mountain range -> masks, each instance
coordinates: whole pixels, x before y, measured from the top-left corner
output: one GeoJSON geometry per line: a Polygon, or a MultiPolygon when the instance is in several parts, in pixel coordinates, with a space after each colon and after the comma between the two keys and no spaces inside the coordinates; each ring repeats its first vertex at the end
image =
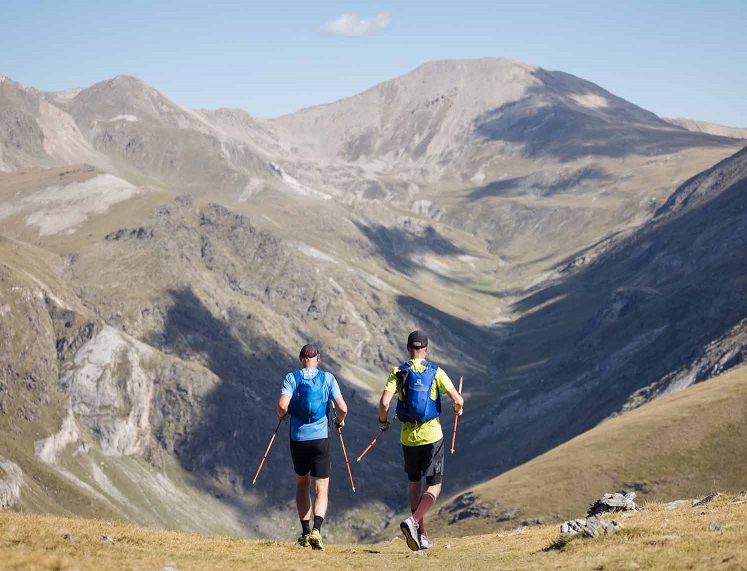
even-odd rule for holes
{"type": "MultiPolygon", "coordinates": [[[[322,345],[325,366],[336,374],[352,410],[345,432],[349,450],[363,449],[377,431],[375,403],[389,368],[403,360],[407,332],[424,328],[432,339],[432,357],[455,379],[464,375],[467,407],[446,485],[450,494],[491,479],[616,416],[740,364],[744,350],[745,287],[744,141],[728,130],[712,134],[664,120],[582,79],[504,58],[433,62],[350,98],[273,119],[260,119],[241,109],[193,110],[177,104],[136,78],[122,75],[87,88],[50,93],[0,79],[0,428],[8,506],[39,511],[105,516],[180,529],[265,536],[295,526],[289,453],[279,442],[255,487],[249,483],[274,425],[274,400],[300,346],[310,339],[322,345]]],[[[405,505],[397,436],[388,434],[355,470],[357,493],[351,493],[341,471],[332,481],[331,538],[375,537],[405,505]]]]}

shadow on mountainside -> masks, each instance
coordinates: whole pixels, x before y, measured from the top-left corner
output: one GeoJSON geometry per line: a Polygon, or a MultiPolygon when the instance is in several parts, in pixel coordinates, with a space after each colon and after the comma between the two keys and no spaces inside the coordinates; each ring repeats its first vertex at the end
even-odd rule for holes
{"type": "Polygon", "coordinates": [[[473,201],[488,197],[512,197],[528,195],[547,197],[573,190],[577,193],[584,183],[595,181],[603,181],[611,179],[610,175],[600,168],[590,167],[585,167],[571,173],[561,174],[553,180],[548,179],[547,175],[540,173],[508,179],[495,181],[471,191],[467,196],[468,200],[473,201]]]}
{"type": "Polygon", "coordinates": [[[555,157],[564,162],[587,156],[623,157],[630,154],[652,156],[674,153],[688,148],[710,146],[734,146],[735,140],[727,138],[697,133],[672,126],[651,113],[633,105],[593,84],[565,73],[538,69],[532,73],[542,84],[529,89],[523,99],[505,104],[498,108],[487,112],[475,119],[476,136],[492,141],[504,141],[523,144],[525,156],[534,158],[546,156],[555,157]]]}
{"type": "Polygon", "coordinates": [[[721,337],[747,315],[747,154],[743,156],[745,177],[707,202],[675,216],[660,219],[610,249],[590,265],[516,303],[515,308],[525,316],[506,326],[504,339],[491,349],[492,367],[506,392],[491,396],[490,413],[474,421],[467,415],[459,426],[464,428],[470,455],[480,454],[480,466],[461,464],[454,467],[460,476],[472,481],[489,479],[582,433],[623,408],[635,392],[692,363],[710,342],[721,337]]]}
{"type": "MultiPolygon", "coordinates": [[[[184,421],[174,444],[174,451],[181,464],[189,471],[210,475],[239,494],[250,489],[258,494],[262,509],[248,510],[238,497],[221,495],[221,500],[239,510],[250,525],[256,512],[271,515],[272,510],[295,510],[291,505],[295,487],[295,479],[287,443],[289,427],[287,421],[282,426],[255,487],[251,482],[276,424],[275,405],[286,373],[299,367],[298,360],[282,349],[277,342],[254,329],[251,316],[228,309],[223,320],[215,317],[190,288],[171,290],[172,304],[167,312],[163,333],[149,342],[185,360],[201,362],[219,378],[219,383],[210,390],[201,403],[177,407],[164,403],[157,403],[164,415],[172,415],[177,423],[184,421]],[[200,417],[193,422],[180,418],[181,414],[190,415],[195,408],[200,410],[200,417]]],[[[399,509],[404,497],[381,474],[391,471],[391,454],[371,454],[365,470],[352,469],[359,494],[352,495],[337,435],[331,429],[333,469],[330,485],[330,514],[334,519],[347,509],[372,500],[380,500],[390,508],[399,509]]],[[[354,420],[345,426],[346,445],[352,458],[365,446],[377,428],[375,420],[368,423],[354,420]]],[[[365,397],[336,375],[350,410],[359,412],[370,407],[365,397]]],[[[201,481],[207,490],[216,491],[207,481],[201,481]]]]}
{"type": "Polygon", "coordinates": [[[405,227],[388,228],[380,224],[367,225],[356,223],[358,228],[368,240],[368,244],[374,248],[376,254],[384,258],[389,266],[406,275],[412,276],[418,268],[427,268],[427,265],[417,261],[418,257],[424,254],[433,254],[441,256],[457,256],[466,252],[441,235],[431,226],[427,226],[424,230],[417,232],[412,229],[405,227]]]}

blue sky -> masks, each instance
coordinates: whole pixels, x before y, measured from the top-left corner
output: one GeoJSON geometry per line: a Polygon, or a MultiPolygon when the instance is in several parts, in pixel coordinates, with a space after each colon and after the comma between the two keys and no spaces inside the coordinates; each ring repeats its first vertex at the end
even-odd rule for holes
{"type": "Polygon", "coordinates": [[[126,1],[0,0],[0,72],[23,84],[50,91],[88,85],[121,73],[136,75],[177,102],[195,108],[239,107],[265,118],[353,95],[379,82],[401,75],[429,60],[484,57],[508,57],[581,76],[634,103],[663,116],[681,116],[747,128],[747,2],[743,0],[561,1],[439,0],[297,1],[126,1]]]}

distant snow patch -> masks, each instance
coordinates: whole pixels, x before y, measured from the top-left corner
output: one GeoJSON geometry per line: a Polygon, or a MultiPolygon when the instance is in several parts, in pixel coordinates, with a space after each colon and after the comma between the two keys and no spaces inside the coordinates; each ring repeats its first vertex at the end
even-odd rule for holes
{"type": "Polygon", "coordinates": [[[581,106],[592,109],[601,109],[609,107],[609,103],[606,98],[596,94],[590,93],[584,94],[574,94],[569,96],[581,106]]]}
{"type": "Polygon", "coordinates": [[[121,121],[134,122],[138,122],[139,120],[140,119],[136,116],[127,114],[120,114],[109,120],[112,122],[121,121]]]}

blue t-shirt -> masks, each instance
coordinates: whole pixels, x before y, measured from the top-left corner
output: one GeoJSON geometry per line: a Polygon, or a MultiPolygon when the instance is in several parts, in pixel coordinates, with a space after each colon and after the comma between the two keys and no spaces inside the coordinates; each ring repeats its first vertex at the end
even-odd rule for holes
{"type": "MultiPolygon", "coordinates": [[[[291,415],[290,434],[291,439],[297,441],[304,441],[328,438],[328,419],[326,416],[315,422],[305,423],[291,415]]],[[[325,400],[335,400],[341,397],[341,393],[337,382],[334,376],[328,372],[324,372],[325,377],[323,385],[323,389],[327,394],[325,400]]],[[[293,398],[296,388],[296,380],[293,372],[286,374],[282,387],[281,394],[293,398]]],[[[304,368],[299,371],[305,380],[315,377],[319,371],[315,368],[304,368]]]]}

